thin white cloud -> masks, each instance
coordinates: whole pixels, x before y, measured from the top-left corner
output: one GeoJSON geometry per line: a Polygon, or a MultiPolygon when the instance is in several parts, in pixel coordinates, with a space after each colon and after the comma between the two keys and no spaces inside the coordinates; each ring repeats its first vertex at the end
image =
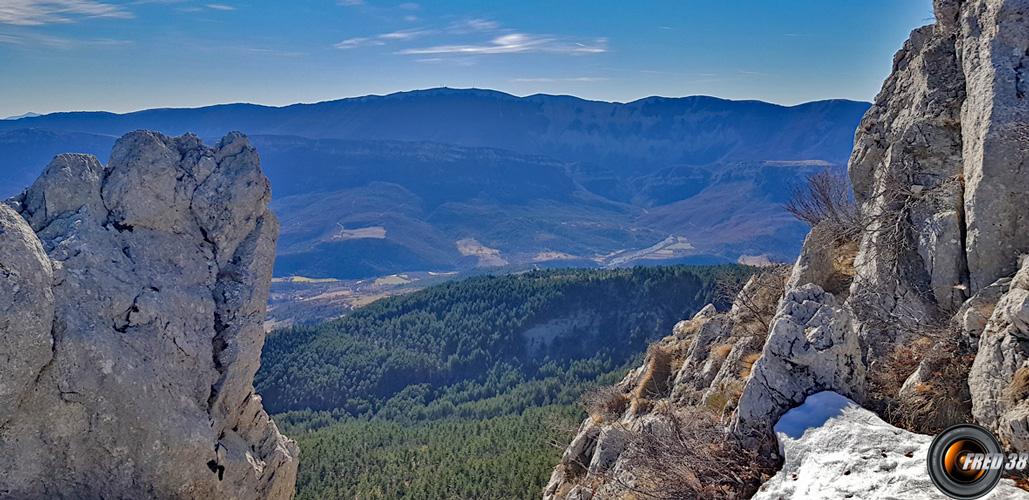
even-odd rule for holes
{"type": "Polygon", "coordinates": [[[342,6],[346,6],[350,7],[355,6],[360,6],[365,4],[364,0],[338,0],[337,3],[342,6]]]}
{"type": "Polygon", "coordinates": [[[374,46],[380,46],[386,44],[383,41],[373,37],[355,37],[346,39],[334,44],[335,49],[347,50],[361,47],[374,46]]]}
{"type": "Polygon", "coordinates": [[[217,3],[213,3],[209,4],[205,4],[208,9],[223,11],[232,11],[236,10],[236,7],[230,5],[217,3]]]}
{"type": "Polygon", "coordinates": [[[509,33],[495,38],[486,43],[472,44],[441,45],[418,48],[404,49],[397,53],[407,55],[441,55],[446,54],[469,55],[484,55],[530,53],[590,54],[602,53],[607,51],[606,39],[597,39],[588,44],[580,42],[570,42],[557,37],[546,35],[537,35],[522,33],[509,33]]]}
{"type": "Polygon", "coordinates": [[[544,83],[567,82],[578,82],[585,83],[606,81],[610,78],[602,77],[583,76],[581,77],[557,78],[539,77],[516,78],[511,81],[521,83],[544,83]]]}
{"type": "Polygon", "coordinates": [[[85,47],[93,48],[120,47],[132,45],[133,41],[107,38],[79,39],[74,39],[30,32],[9,33],[0,33],[0,44],[11,45],[28,48],[41,48],[67,50],[85,47]]]}
{"type": "Polygon", "coordinates": [[[479,18],[472,18],[452,23],[448,26],[446,31],[451,34],[467,34],[480,32],[495,31],[500,28],[500,24],[496,21],[479,18]]]}
{"type": "Polygon", "coordinates": [[[441,28],[415,28],[374,35],[348,38],[333,45],[336,49],[346,50],[406,42],[430,36],[448,37],[463,40],[475,35],[479,37],[493,35],[490,39],[477,43],[441,44],[402,48],[393,52],[402,55],[435,56],[416,59],[417,62],[437,62],[442,57],[466,56],[470,57],[482,55],[524,53],[552,53],[572,55],[595,54],[608,51],[606,38],[578,41],[563,36],[522,33],[503,28],[498,22],[489,19],[477,18],[469,18],[451,23],[441,28]]]}
{"type": "Polygon", "coordinates": [[[121,6],[94,0],[3,0],[0,4],[0,24],[27,26],[34,26],[72,23],[85,18],[106,18],[129,19],[134,17],[132,13],[121,6]]]}
{"type": "Polygon", "coordinates": [[[398,5],[399,9],[412,11],[421,9],[421,6],[419,4],[412,2],[406,2],[398,5]]]}
{"type": "Polygon", "coordinates": [[[367,37],[357,37],[349,38],[335,44],[334,48],[345,50],[353,49],[362,47],[379,46],[385,45],[388,42],[403,41],[410,40],[424,36],[433,33],[433,30],[419,29],[410,29],[384,33],[367,37]]]}
{"type": "Polygon", "coordinates": [[[305,52],[284,50],[272,48],[256,47],[245,47],[243,50],[247,52],[264,55],[293,58],[306,56],[305,52]]]}
{"type": "Polygon", "coordinates": [[[410,29],[408,30],[402,30],[380,34],[376,38],[383,40],[408,40],[431,34],[432,30],[418,29],[410,29]]]}
{"type": "Polygon", "coordinates": [[[147,5],[151,4],[170,5],[184,3],[189,0],[135,0],[131,2],[131,5],[147,5]]]}
{"type": "Polygon", "coordinates": [[[476,59],[469,57],[428,57],[416,59],[414,61],[418,63],[429,64],[440,64],[445,65],[466,67],[476,65],[476,59]]]}

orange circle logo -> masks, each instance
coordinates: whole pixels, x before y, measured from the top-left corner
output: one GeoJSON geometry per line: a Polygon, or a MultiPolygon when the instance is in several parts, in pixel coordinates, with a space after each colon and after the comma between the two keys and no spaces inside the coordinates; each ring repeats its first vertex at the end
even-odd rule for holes
{"type": "Polygon", "coordinates": [[[972,439],[959,439],[948,445],[943,456],[943,467],[949,477],[955,481],[966,484],[973,483],[985,476],[987,469],[983,467],[981,461],[977,466],[972,458],[976,454],[986,454],[986,449],[982,444],[972,439]]]}
{"type": "Polygon", "coordinates": [[[935,437],[929,447],[927,461],[927,471],[932,481],[941,492],[951,498],[961,500],[971,500],[980,498],[990,492],[1000,481],[1005,458],[999,443],[994,435],[986,429],[976,425],[963,424],[950,427],[935,437]]]}

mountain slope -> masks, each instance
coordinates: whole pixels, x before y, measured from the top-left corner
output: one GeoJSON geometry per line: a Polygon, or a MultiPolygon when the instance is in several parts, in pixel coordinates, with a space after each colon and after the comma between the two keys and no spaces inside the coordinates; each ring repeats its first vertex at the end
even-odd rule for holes
{"type": "Polygon", "coordinates": [[[545,95],[521,97],[485,90],[434,89],[276,108],[240,104],[191,109],[155,109],[120,115],[109,113],[61,113],[0,123],[0,196],[16,195],[53,150],[101,152],[109,146],[107,135],[145,127],[171,132],[192,131],[203,137],[234,129],[247,130],[260,152],[273,189],[273,209],[283,218],[275,274],[360,279],[399,273],[467,271],[479,267],[546,265],[605,267],[650,263],[730,263],[748,255],[785,261],[797,255],[804,228],[779,207],[789,186],[821,168],[841,168],[865,103],[826,101],[788,107],[754,101],[729,101],[707,97],[649,98],[624,104],[545,95]]]}
{"type": "Polygon", "coordinates": [[[836,163],[845,163],[856,124],[869,104],[842,100],[822,101],[787,107],[756,101],[731,101],[702,96],[678,98],[652,97],[624,104],[585,100],[566,96],[535,95],[521,98],[495,91],[442,88],[279,107],[233,104],[190,109],[156,109],[124,114],[96,112],[59,113],[0,123],[0,131],[26,127],[115,135],[143,127],[170,133],[193,132],[203,137],[216,136],[232,130],[244,130],[250,135],[292,135],[314,138],[425,141],[473,147],[495,147],[528,154],[541,154],[564,160],[604,163],[621,162],[642,163],[633,167],[682,163],[703,164],[731,161],[821,159],[836,163]]]}
{"type": "MultiPolygon", "coordinates": [[[[419,413],[418,405],[449,400],[449,414],[465,404],[464,413],[485,410],[475,403],[503,395],[522,382],[543,381],[568,370],[597,374],[609,371],[628,361],[654,338],[713,299],[714,280],[720,276],[746,274],[747,268],[675,266],[631,269],[538,271],[508,276],[485,276],[442,284],[403,296],[380,300],[339,320],[314,327],[298,327],[270,334],[263,354],[257,387],[271,411],[302,410],[341,410],[352,415],[413,415],[419,413]],[[586,359],[597,366],[573,368],[586,359]]],[[[568,383],[579,377],[569,374],[568,383]]]]}
{"type": "MultiPolygon", "coordinates": [[[[920,434],[940,434],[956,424],[977,424],[994,435],[1001,449],[1029,449],[1027,380],[1029,321],[1029,234],[1024,230],[1029,206],[1027,167],[1029,108],[1023,82],[1029,81],[1029,2],[1022,0],[936,0],[935,23],[915,30],[893,60],[893,70],[859,128],[849,169],[856,202],[817,203],[828,211],[817,217],[788,279],[748,283],[727,312],[696,317],[681,333],[653,347],[646,364],[613,389],[614,398],[635,398],[651,386],[668,388],[654,405],[627,404],[606,421],[585,420],[554,471],[545,499],[618,498],[646,490],[677,498],[748,498],[780,465],[782,469],[767,487],[767,497],[860,498],[909,497],[926,488],[927,455],[912,445],[903,451],[876,445],[877,433],[888,442],[904,441],[902,429],[920,434]],[[888,428],[865,411],[859,421],[845,418],[822,429],[809,429],[799,444],[775,432],[791,412],[827,391],[846,397],[893,426],[888,428]],[[649,367],[670,365],[679,370],[664,370],[656,383],[649,367]],[[639,429],[630,439],[609,439],[624,429],[639,429]],[[871,451],[880,454],[884,467],[865,461],[871,451]],[[759,311],[750,328],[740,313],[759,311]],[[911,472],[923,478],[922,485],[912,484],[911,472]],[[752,307],[763,295],[765,307],[752,307]]],[[[932,480],[940,490],[983,496],[958,477],[939,473],[932,480]]],[[[1002,471],[972,470],[990,478],[978,484],[989,485],[1002,471]]],[[[1014,489],[997,489],[996,498],[1015,498],[1014,489]]]]}
{"type": "Polygon", "coordinates": [[[553,270],[503,276],[485,276],[446,283],[401,297],[387,298],[325,325],[281,330],[269,336],[257,378],[264,405],[287,411],[274,417],[301,445],[304,455],[298,478],[298,498],[530,498],[538,495],[559,453],[552,443],[565,441],[583,413],[576,403],[585,391],[621,378],[649,340],[714,297],[715,279],[742,281],[754,270],[736,266],[704,267],[671,266],[612,270],[553,270]]]}
{"type": "Polygon", "coordinates": [[[39,175],[43,169],[56,155],[67,152],[74,152],[90,154],[106,160],[117,137],[77,132],[59,132],[35,129],[17,129],[0,133],[0,199],[17,194],[29,186],[39,175]]]}

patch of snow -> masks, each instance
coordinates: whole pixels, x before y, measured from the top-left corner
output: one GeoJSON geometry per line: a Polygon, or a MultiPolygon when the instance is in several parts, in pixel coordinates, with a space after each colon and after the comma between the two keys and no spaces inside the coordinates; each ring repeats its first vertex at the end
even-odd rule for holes
{"type": "Polygon", "coordinates": [[[841,415],[844,409],[850,406],[857,406],[854,402],[843,396],[831,391],[826,391],[809,396],[801,406],[790,410],[784,414],[774,428],[777,434],[784,434],[792,439],[800,439],[807,429],[821,427],[830,419],[841,415]]]}
{"type": "MultiPolygon", "coordinates": [[[[920,499],[947,499],[932,483],[925,464],[932,436],[917,434],[892,426],[850,400],[833,392],[822,392],[808,397],[804,404],[784,414],[775,428],[785,458],[782,470],[766,482],[753,498],[760,500],[775,500],[793,498],[920,499]]],[[[1029,493],[1015,487],[1013,481],[1004,479],[985,499],[1029,498],[1029,493]]]]}

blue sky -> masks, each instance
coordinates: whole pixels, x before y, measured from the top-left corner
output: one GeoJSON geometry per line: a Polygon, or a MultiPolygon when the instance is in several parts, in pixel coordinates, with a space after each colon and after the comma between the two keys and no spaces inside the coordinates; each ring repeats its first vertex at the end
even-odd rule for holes
{"type": "Polygon", "coordinates": [[[637,1],[577,0],[487,2],[455,1],[417,2],[364,0],[286,1],[224,0],[1,0],[0,5],[0,117],[32,111],[105,110],[121,112],[154,107],[178,107],[230,102],[249,102],[277,105],[440,86],[493,88],[519,95],[538,93],[569,94],[592,99],[627,101],[651,95],[678,96],[702,94],[734,99],[758,99],[786,104],[829,98],[872,99],[890,68],[892,57],[912,28],[931,22],[931,0],[711,0],[637,1]]]}

